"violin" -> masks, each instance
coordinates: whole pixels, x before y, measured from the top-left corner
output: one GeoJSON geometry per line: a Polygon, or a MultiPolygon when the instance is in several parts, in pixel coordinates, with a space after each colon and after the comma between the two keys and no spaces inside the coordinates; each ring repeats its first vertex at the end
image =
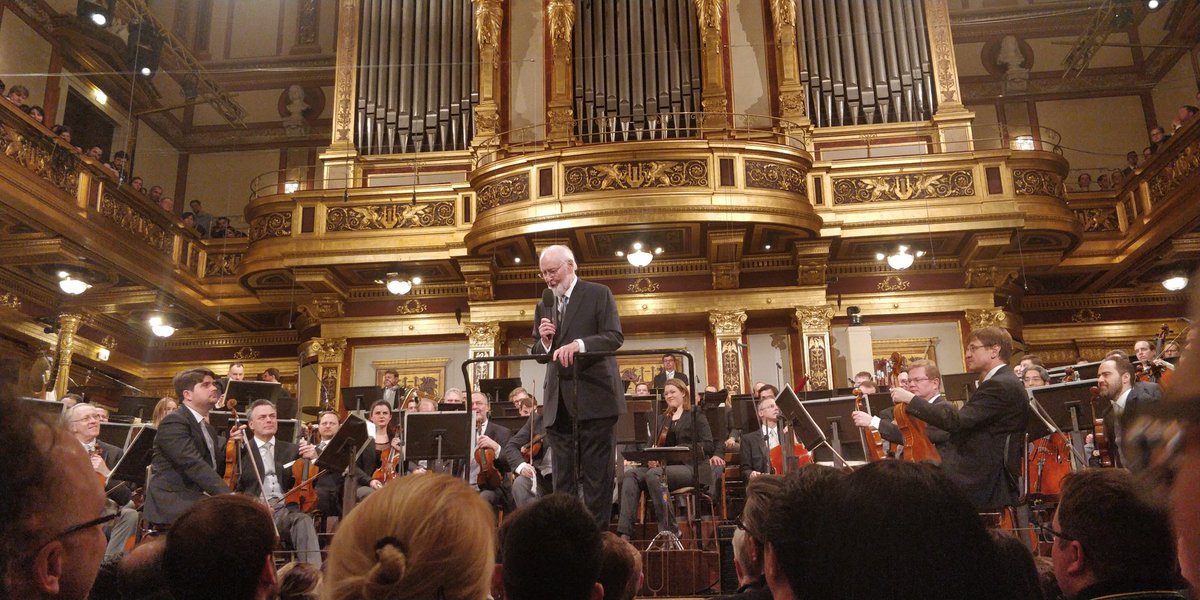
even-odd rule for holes
{"type": "Polygon", "coordinates": [[[529,431],[532,433],[530,441],[522,446],[520,451],[526,462],[532,464],[535,458],[541,455],[545,442],[545,433],[533,434],[536,414],[536,408],[530,412],[529,419],[529,431]]]}
{"type": "MultiPolygon", "coordinates": [[[[297,483],[294,488],[285,494],[285,505],[296,504],[302,512],[309,512],[316,506],[317,498],[314,483],[315,479],[323,472],[310,460],[302,458],[298,458],[292,465],[293,477],[297,483]]],[[[303,439],[311,444],[315,432],[316,424],[309,424],[303,439]]]]}
{"type": "Polygon", "coordinates": [[[485,446],[477,446],[474,452],[474,457],[475,461],[480,467],[476,482],[477,487],[481,489],[500,489],[502,478],[501,474],[495,465],[496,455],[496,451],[489,447],[485,446]]]}
{"type": "MultiPolygon", "coordinates": [[[[872,462],[882,460],[887,457],[883,447],[883,440],[878,430],[869,427],[865,427],[860,430],[863,440],[868,452],[868,459],[872,462]]],[[[864,394],[861,389],[855,387],[854,391],[856,411],[865,412],[864,394]]]]}
{"type": "MultiPolygon", "coordinates": [[[[104,448],[99,445],[98,440],[93,447],[93,449],[90,455],[104,459],[104,448]]],[[[96,475],[98,476],[102,486],[107,486],[107,477],[96,470],[96,475]]]]}
{"type": "MultiPolygon", "coordinates": [[[[238,465],[238,454],[240,450],[240,442],[232,438],[232,435],[226,444],[225,451],[225,466],[223,479],[227,486],[231,489],[235,488],[240,475],[238,465]]],[[[236,410],[237,400],[230,398],[225,401],[225,406],[231,413],[230,428],[231,426],[231,434],[236,428],[239,417],[236,410]]]]}
{"type": "Polygon", "coordinates": [[[1162,350],[1170,331],[1168,324],[1163,324],[1158,335],[1155,337],[1155,345],[1154,358],[1148,361],[1143,362],[1138,365],[1136,380],[1144,382],[1157,382],[1162,383],[1164,379],[1169,372],[1158,362],[1161,357],[1162,350]]]}
{"type": "MultiPolygon", "coordinates": [[[[372,473],[372,480],[379,481],[383,484],[387,484],[398,476],[398,469],[400,461],[400,451],[393,447],[390,442],[398,433],[398,428],[389,425],[386,431],[386,435],[389,442],[383,444],[380,453],[380,466],[372,473]]],[[[381,446],[376,442],[377,447],[381,446]]]]}
{"type": "Polygon", "coordinates": [[[1114,463],[1110,448],[1109,432],[1103,418],[1098,416],[1096,410],[1096,402],[1099,398],[1099,388],[1093,385],[1089,390],[1091,396],[1090,401],[1093,414],[1093,444],[1096,451],[1098,459],[1102,467],[1113,467],[1114,463]]]}

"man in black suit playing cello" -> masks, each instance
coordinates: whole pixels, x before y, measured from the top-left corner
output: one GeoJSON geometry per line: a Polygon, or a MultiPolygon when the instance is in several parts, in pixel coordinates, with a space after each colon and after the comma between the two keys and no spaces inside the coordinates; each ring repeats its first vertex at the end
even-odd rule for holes
{"type": "Polygon", "coordinates": [[[543,250],[539,262],[541,275],[554,296],[554,307],[548,308],[539,303],[535,312],[534,330],[539,342],[534,344],[533,353],[550,355],[545,382],[545,420],[548,440],[554,457],[553,479],[554,491],[579,496],[581,478],[583,499],[601,530],[607,530],[611,516],[614,481],[614,428],[618,415],[625,411],[623,390],[615,357],[577,358],[576,353],[618,350],[623,343],[623,335],[614,297],[607,286],[578,280],[573,252],[565,246],[555,245],[543,250]],[[576,434],[579,442],[578,455],[575,446],[576,434]]]}

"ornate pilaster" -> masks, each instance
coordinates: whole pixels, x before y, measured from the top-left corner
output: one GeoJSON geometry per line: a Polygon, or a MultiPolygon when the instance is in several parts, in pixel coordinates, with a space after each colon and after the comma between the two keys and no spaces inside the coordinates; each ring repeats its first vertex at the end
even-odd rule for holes
{"type": "Polygon", "coordinates": [[[572,55],[573,29],[576,18],[576,7],[575,0],[549,0],[546,9],[546,24],[552,49],[547,104],[547,127],[546,138],[552,142],[568,142],[572,134],[574,117],[572,105],[572,93],[573,71],[572,55]]]}
{"type": "Polygon", "coordinates": [[[344,301],[338,294],[316,294],[309,303],[303,304],[297,307],[298,316],[296,323],[297,331],[303,331],[319,326],[323,319],[339,318],[344,316],[344,301]]]}
{"type": "Polygon", "coordinates": [[[743,330],[748,315],[745,311],[709,311],[710,328],[715,340],[720,387],[735,393],[743,393],[747,391],[745,383],[746,358],[741,349],[743,330]]]}
{"type": "MultiPolygon", "coordinates": [[[[500,353],[503,340],[499,321],[489,321],[476,323],[470,322],[464,323],[464,329],[469,341],[469,353],[471,358],[491,357],[500,353]]],[[[473,389],[478,389],[479,381],[495,377],[496,369],[495,363],[489,362],[475,363],[471,372],[472,385],[473,389]]]]}
{"type": "Polygon", "coordinates": [[[708,114],[702,126],[706,129],[724,129],[728,123],[726,115],[729,109],[729,103],[724,74],[724,64],[726,57],[723,51],[723,29],[726,0],[695,0],[701,42],[702,76],[702,110],[708,114]]]}
{"type": "Polygon", "coordinates": [[[960,89],[947,0],[924,0],[927,32],[933,64],[934,85],[937,101],[937,108],[932,120],[937,124],[943,152],[973,150],[971,124],[974,114],[964,107],[960,89]]]}
{"type": "Polygon", "coordinates": [[[354,115],[354,91],[356,87],[359,44],[360,0],[340,0],[338,4],[338,24],[336,42],[335,75],[333,100],[331,145],[319,156],[323,166],[324,181],[331,182],[327,187],[349,187],[355,176],[355,161],[358,155],[354,135],[355,130],[354,115]]]}
{"type": "Polygon", "coordinates": [[[745,230],[740,228],[726,230],[709,233],[707,257],[713,274],[713,290],[732,289],[738,289],[740,285],[740,265],[744,250],[745,230]]]}
{"type": "Polygon", "coordinates": [[[504,14],[503,0],[472,0],[475,6],[476,35],[479,54],[479,103],[474,107],[476,135],[471,145],[478,145],[500,132],[501,82],[501,49],[500,44],[504,14]]]}
{"type": "Polygon", "coordinates": [[[808,390],[829,390],[832,377],[830,330],[831,322],[835,311],[833,307],[828,305],[796,307],[793,324],[801,334],[801,350],[803,354],[803,364],[808,380],[808,390]]]}
{"type": "Polygon", "coordinates": [[[805,93],[800,77],[800,65],[797,42],[798,38],[796,3],[794,0],[770,0],[770,6],[774,35],[776,59],[775,64],[779,85],[780,117],[807,127],[811,124],[807,115],[805,93]]]}
{"type": "Polygon", "coordinates": [[[69,375],[75,343],[75,336],[83,319],[83,314],[59,314],[59,330],[57,347],[58,365],[54,390],[56,398],[61,398],[66,394],[70,380],[69,375]]]}
{"type": "Polygon", "coordinates": [[[303,359],[316,360],[320,389],[316,390],[323,393],[311,395],[302,393],[302,396],[316,398],[327,397],[332,406],[344,409],[341,403],[340,390],[347,343],[346,338],[313,338],[300,344],[299,351],[303,359]]]}

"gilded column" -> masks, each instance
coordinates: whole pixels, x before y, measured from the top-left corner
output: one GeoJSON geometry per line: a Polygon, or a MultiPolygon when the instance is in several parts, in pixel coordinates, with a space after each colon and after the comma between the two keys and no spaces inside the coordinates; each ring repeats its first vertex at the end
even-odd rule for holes
{"type": "Polygon", "coordinates": [[[833,307],[828,305],[804,306],[795,308],[794,325],[801,333],[801,349],[803,353],[803,362],[809,390],[827,390],[831,388],[832,373],[830,331],[831,322],[835,311],[833,307]]]}
{"type": "MultiPolygon", "coordinates": [[[[464,328],[469,341],[469,354],[471,358],[493,357],[499,354],[501,345],[503,341],[499,321],[489,321],[476,323],[470,322],[464,323],[464,328]]],[[[474,363],[471,373],[472,389],[478,389],[479,380],[494,378],[496,373],[496,364],[492,362],[474,363]]]]}
{"type": "Polygon", "coordinates": [[[476,135],[472,142],[473,146],[481,145],[488,139],[500,133],[500,113],[502,89],[500,69],[501,65],[501,49],[500,44],[504,14],[503,0],[472,0],[475,6],[476,35],[479,54],[479,103],[474,107],[476,135]]]}
{"type": "Polygon", "coordinates": [[[360,9],[360,0],[340,0],[338,7],[338,22],[336,46],[334,96],[331,145],[320,155],[326,187],[352,187],[348,184],[354,179],[355,172],[354,165],[358,154],[354,137],[355,125],[354,98],[358,68],[360,9]]]}
{"type": "Polygon", "coordinates": [[[779,85],[780,117],[806,127],[812,124],[807,117],[805,91],[800,78],[800,64],[798,50],[798,35],[796,2],[792,0],[770,0],[770,8],[774,31],[775,51],[776,57],[775,66],[779,85]]]}
{"type": "Polygon", "coordinates": [[[727,115],[729,108],[728,94],[725,85],[724,68],[726,54],[723,50],[723,28],[726,0],[695,0],[701,42],[702,64],[702,111],[707,113],[702,126],[707,129],[725,129],[728,123],[727,115]]]}
{"type": "Polygon", "coordinates": [[[716,342],[717,358],[720,386],[736,394],[747,393],[746,378],[746,358],[741,349],[743,330],[748,315],[744,310],[736,311],[709,311],[710,328],[716,342]]]}
{"type": "Polygon", "coordinates": [[[75,337],[83,319],[82,314],[59,314],[59,330],[57,348],[58,365],[54,387],[55,397],[61,399],[67,392],[70,380],[69,375],[75,343],[75,337]]]}
{"type": "Polygon", "coordinates": [[[573,29],[576,18],[576,7],[575,0],[548,0],[546,20],[552,51],[550,70],[549,96],[547,100],[547,140],[563,142],[568,141],[572,134],[574,119],[572,104],[573,65],[572,60],[573,29]]]}
{"type": "Polygon", "coordinates": [[[971,121],[975,115],[964,107],[960,90],[947,0],[924,0],[927,31],[934,68],[934,84],[938,104],[933,119],[938,126],[943,152],[973,150],[971,121]]]}
{"type": "Polygon", "coordinates": [[[321,338],[317,337],[302,343],[299,349],[301,355],[307,361],[315,360],[318,369],[319,387],[314,390],[315,394],[301,393],[302,397],[314,398],[319,400],[315,403],[319,406],[321,398],[327,398],[331,405],[340,409],[344,409],[341,403],[340,392],[347,342],[346,338],[321,338]]]}

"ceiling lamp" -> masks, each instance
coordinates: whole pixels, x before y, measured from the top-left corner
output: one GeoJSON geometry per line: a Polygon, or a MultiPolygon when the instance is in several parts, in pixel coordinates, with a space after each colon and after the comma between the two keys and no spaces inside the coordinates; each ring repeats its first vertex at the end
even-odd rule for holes
{"type": "Polygon", "coordinates": [[[156,336],[165,338],[172,336],[177,329],[166,323],[161,316],[155,316],[148,319],[151,330],[156,336]]]}
{"type": "Polygon", "coordinates": [[[404,295],[410,292],[414,285],[418,285],[422,282],[420,277],[414,277],[410,279],[404,278],[396,273],[388,273],[385,286],[389,292],[395,295],[404,295]]]}
{"type": "Polygon", "coordinates": [[[895,253],[887,255],[881,252],[876,254],[876,259],[881,261],[885,260],[890,267],[896,270],[903,270],[909,268],[913,263],[915,258],[924,256],[925,252],[919,250],[912,254],[909,253],[909,247],[905,245],[900,245],[895,253]]]}
{"type": "Polygon", "coordinates": [[[627,254],[621,250],[616,252],[617,257],[625,257],[632,266],[640,268],[648,266],[652,261],[655,255],[661,254],[664,250],[660,247],[656,247],[652,254],[643,248],[643,244],[639,242],[635,242],[632,246],[633,251],[627,254]]]}
{"type": "Polygon", "coordinates": [[[1164,288],[1170,291],[1179,291],[1185,288],[1188,284],[1188,279],[1186,276],[1178,274],[1172,274],[1163,280],[1162,284],[1164,288]]]}
{"type": "Polygon", "coordinates": [[[77,5],[77,15],[87,21],[99,27],[106,27],[112,19],[114,0],[78,0],[77,5]]]}
{"type": "Polygon", "coordinates": [[[86,291],[92,286],[88,283],[80,279],[73,278],[67,271],[59,271],[58,275],[60,279],[59,284],[60,289],[65,293],[72,295],[79,295],[86,291]]]}

